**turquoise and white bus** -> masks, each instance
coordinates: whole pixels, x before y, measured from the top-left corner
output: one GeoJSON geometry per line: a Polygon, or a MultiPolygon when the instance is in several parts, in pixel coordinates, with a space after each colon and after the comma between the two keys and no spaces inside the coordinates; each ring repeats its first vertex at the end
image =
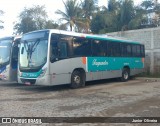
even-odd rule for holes
{"type": "Polygon", "coordinates": [[[18,54],[19,48],[18,46],[20,42],[20,36],[9,36],[11,37],[6,37],[0,38],[0,79],[3,80],[13,81],[17,81],[17,75],[18,59],[18,54]]]}
{"type": "Polygon", "coordinates": [[[90,81],[102,79],[113,78],[117,78],[121,77],[122,81],[128,81],[129,77],[139,73],[143,71],[144,65],[144,58],[145,56],[144,45],[140,44],[140,43],[128,40],[116,38],[105,35],[105,36],[85,34],[58,30],[43,30],[31,32],[23,35],[21,41],[20,48],[20,52],[18,74],[18,82],[21,83],[31,85],[29,84],[42,85],[51,85],[70,84],[72,88],[76,88],[84,86],[86,81],[90,81]]]}

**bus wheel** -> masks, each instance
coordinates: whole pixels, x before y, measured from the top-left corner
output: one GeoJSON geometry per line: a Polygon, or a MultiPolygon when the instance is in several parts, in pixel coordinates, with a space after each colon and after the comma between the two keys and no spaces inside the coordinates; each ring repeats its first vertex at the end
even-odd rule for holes
{"type": "Polygon", "coordinates": [[[85,86],[85,79],[84,74],[77,70],[76,70],[72,73],[71,78],[71,88],[75,88],[73,89],[85,86]]]}
{"type": "Polygon", "coordinates": [[[128,81],[130,74],[129,73],[129,69],[125,68],[124,68],[122,72],[122,74],[121,81],[126,82],[124,81],[128,81]]]}

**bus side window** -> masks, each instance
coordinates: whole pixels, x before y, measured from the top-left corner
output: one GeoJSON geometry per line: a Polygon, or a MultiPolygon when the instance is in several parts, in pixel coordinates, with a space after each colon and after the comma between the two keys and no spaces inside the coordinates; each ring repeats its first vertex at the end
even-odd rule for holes
{"type": "Polygon", "coordinates": [[[107,50],[107,42],[102,40],[95,40],[94,42],[93,40],[92,47],[92,55],[95,56],[106,56],[107,50]]]}
{"type": "Polygon", "coordinates": [[[100,41],[98,40],[94,40],[96,41],[92,41],[92,56],[100,56],[100,41]]]}
{"type": "Polygon", "coordinates": [[[112,57],[116,57],[121,55],[120,44],[121,43],[115,42],[109,42],[108,45],[108,55],[112,57]]]}
{"type": "Polygon", "coordinates": [[[61,59],[67,58],[68,55],[67,50],[68,50],[67,47],[67,43],[65,42],[60,42],[59,48],[60,50],[59,58],[63,58],[61,59]]]}
{"type": "Polygon", "coordinates": [[[100,56],[107,56],[107,41],[100,41],[101,45],[100,43],[100,48],[101,52],[100,50],[100,56]]]}
{"type": "Polygon", "coordinates": [[[91,48],[91,40],[89,39],[87,39],[79,37],[75,37],[73,40],[73,56],[91,56],[92,53],[91,48]]]}
{"type": "Polygon", "coordinates": [[[107,53],[108,51],[108,56],[112,56],[112,46],[110,42],[108,42],[108,48],[107,53]]]}
{"type": "Polygon", "coordinates": [[[137,45],[137,57],[140,57],[141,56],[141,52],[140,45],[137,45]]]}
{"type": "Polygon", "coordinates": [[[127,44],[127,56],[130,57],[132,56],[132,52],[131,45],[129,44],[127,44]]]}
{"type": "Polygon", "coordinates": [[[141,45],[141,57],[145,57],[144,47],[145,46],[141,45]]]}
{"type": "Polygon", "coordinates": [[[137,55],[136,45],[133,45],[132,43],[132,56],[134,57],[138,56],[137,55]]]}
{"type": "Polygon", "coordinates": [[[121,56],[120,45],[120,43],[119,42],[115,42],[114,45],[114,56],[118,57],[121,56]]]}
{"type": "Polygon", "coordinates": [[[121,57],[124,57],[125,50],[124,49],[124,44],[122,43],[120,44],[121,52],[121,57]]]}

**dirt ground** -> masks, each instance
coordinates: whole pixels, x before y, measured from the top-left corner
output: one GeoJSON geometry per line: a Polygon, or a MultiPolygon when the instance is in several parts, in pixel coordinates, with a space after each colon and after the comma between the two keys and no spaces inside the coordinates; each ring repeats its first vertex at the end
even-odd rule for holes
{"type": "MultiPolygon", "coordinates": [[[[31,86],[21,85],[16,83],[0,82],[0,117],[160,117],[160,79],[135,78],[126,82],[120,82],[116,79],[97,81],[91,82],[87,82],[86,87],[78,89],[70,89],[69,85],[53,86],[31,86]]],[[[147,126],[154,125],[160,125],[160,123],[136,123],[132,124],[126,123],[128,124],[123,123],[119,124],[115,123],[114,124],[104,123],[95,123],[91,124],[73,124],[76,125],[95,125],[97,126],[102,125],[106,126],[107,125],[118,125],[122,126],[126,125],[126,126],[130,125],[139,126],[143,125],[147,126]]],[[[52,124],[41,124],[44,125],[54,125],[52,124]]],[[[65,125],[60,123],[56,125],[65,125]]],[[[66,123],[67,126],[72,125],[66,123]]]]}

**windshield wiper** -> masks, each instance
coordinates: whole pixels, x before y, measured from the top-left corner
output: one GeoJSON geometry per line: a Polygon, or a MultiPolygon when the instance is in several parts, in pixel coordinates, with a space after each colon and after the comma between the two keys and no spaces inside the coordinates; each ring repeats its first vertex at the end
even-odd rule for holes
{"type": "MultiPolygon", "coordinates": [[[[36,48],[40,41],[40,39],[37,39],[33,44],[29,45],[28,43],[29,42],[25,40],[24,43],[24,47],[27,53],[27,58],[30,59],[31,59],[32,55],[32,54],[36,49],[36,48]]],[[[32,43],[32,42],[31,41],[31,43],[32,43]]]]}
{"type": "Polygon", "coordinates": [[[36,49],[36,48],[40,41],[40,39],[37,39],[35,42],[31,42],[31,44],[28,44],[28,41],[25,40],[24,43],[24,47],[27,53],[28,65],[28,66],[32,66],[30,65],[31,61],[31,58],[33,53],[36,49]]]}

